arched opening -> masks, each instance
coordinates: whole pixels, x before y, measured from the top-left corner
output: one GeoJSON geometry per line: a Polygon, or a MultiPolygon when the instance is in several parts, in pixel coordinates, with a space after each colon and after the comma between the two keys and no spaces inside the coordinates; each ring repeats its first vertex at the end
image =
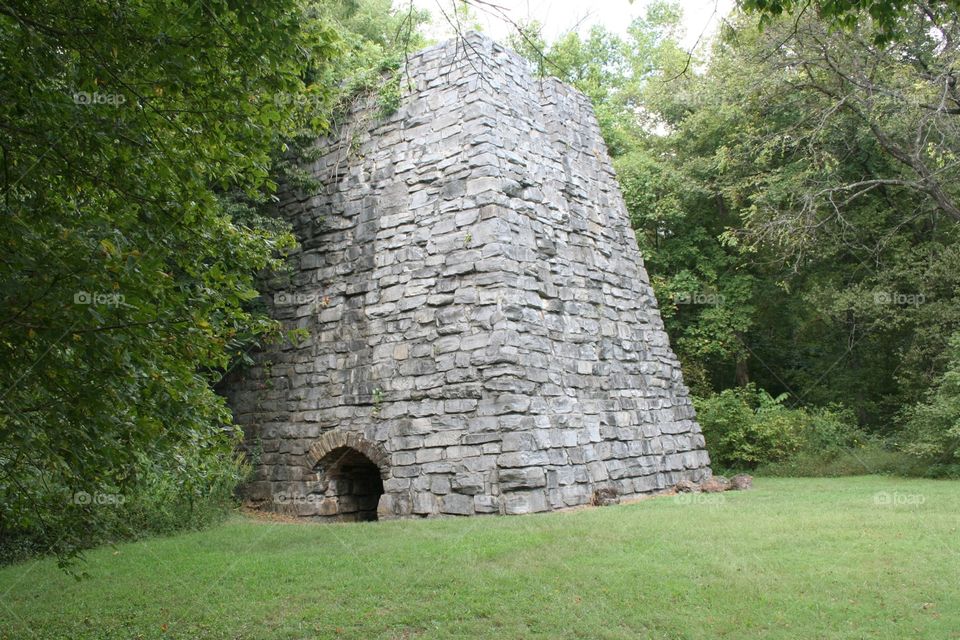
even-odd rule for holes
{"type": "Polygon", "coordinates": [[[332,450],[318,461],[317,468],[322,480],[326,482],[325,498],[326,508],[326,515],[345,521],[368,521],[377,520],[377,508],[380,497],[385,492],[380,470],[377,465],[361,452],[348,446],[342,446],[332,450]]]}

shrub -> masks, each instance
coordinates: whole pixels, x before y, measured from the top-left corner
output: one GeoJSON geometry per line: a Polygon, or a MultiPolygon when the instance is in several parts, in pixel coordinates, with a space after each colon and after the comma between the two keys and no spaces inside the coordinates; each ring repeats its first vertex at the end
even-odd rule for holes
{"type": "Polygon", "coordinates": [[[786,394],[775,397],[753,385],[748,385],[703,398],[693,398],[699,419],[715,468],[723,470],[751,470],[767,465],[794,460],[804,455],[820,461],[832,460],[850,449],[862,446],[866,441],[865,435],[855,427],[852,417],[845,411],[835,408],[790,408],[784,405],[786,394]]]}
{"type": "Polygon", "coordinates": [[[189,529],[199,529],[218,521],[236,506],[235,489],[246,476],[249,468],[236,454],[222,454],[212,455],[196,449],[185,449],[159,461],[142,458],[139,467],[139,477],[134,491],[124,503],[122,514],[124,521],[117,523],[117,530],[123,538],[135,538],[150,534],[160,534],[189,529]]]}
{"type": "MultiPolygon", "coordinates": [[[[59,554],[66,550],[204,527],[222,519],[236,506],[234,490],[249,472],[249,466],[229,448],[182,445],[176,448],[155,451],[152,455],[138,454],[136,464],[131,471],[132,479],[122,492],[117,487],[104,484],[94,491],[74,491],[71,487],[46,485],[37,477],[34,493],[45,502],[36,510],[37,516],[18,527],[0,527],[0,565],[42,554],[59,554]],[[71,539],[68,533],[51,540],[50,531],[59,531],[64,523],[48,515],[65,512],[64,521],[79,514],[88,514],[96,526],[92,535],[71,539]]],[[[0,502],[6,504],[7,485],[0,484],[0,502]]]]}
{"type": "Polygon", "coordinates": [[[948,348],[948,363],[945,371],[937,381],[924,400],[905,410],[902,415],[904,427],[901,433],[901,449],[914,460],[920,475],[960,477],[960,334],[955,334],[950,340],[948,348]]]}
{"type": "Polygon", "coordinates": [[[721,468],[753,468],[762,463],[785,459],[798,450],[800,445],[798,425],[787,415],[777,413],[780,400],[772,398],[764,391],[758,391],[752,386],[740,388],[728,389],[711,397],[694,400],[698,416],[714,465],[721,468]]]}
{"type": "Polygon", "coordinates": [[[911,461],[900,452],[890,450],[882,441],[869,439],[864,442],[848,449],[827,451],[803,450],[784,461],[762,464],[754,471],[759,475],[778,477],[831,477],[870,474],[890,474],[913,475],[911,461]]]}

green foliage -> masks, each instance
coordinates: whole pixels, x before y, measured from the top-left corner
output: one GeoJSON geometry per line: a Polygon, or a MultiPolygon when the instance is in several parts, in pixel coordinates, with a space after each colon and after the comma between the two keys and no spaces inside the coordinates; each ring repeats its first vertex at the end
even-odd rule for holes
{"type": "Polygon", "coordinates": [[[548,45],[540,34],[541,26],[535,22],[522,26],[520,32],[511,36],[510,43],[513,48],[536,64],[541,75],[554,76],[574,86],[590,98],[610,154],[617,157],[634,149],[643,133],[640,125],[654,125],[644,102],[644,88],[652,82],[662,81],[663,70],[687,59],[686,54],[677,41],[680,31],[681,12],[678,5],[659,0],[650,4],[643,16],[631,22],[625,38],[595,26],[584,39],[573,32],[548,45]]]}
{"type": "Polygon", "coordinates": [[[791,408],[785,406],[786,394],[775,397],[750,385],[742,388],[727,389],[715,395],[694,400],[699,422],[702,428],[714,466],[721,469],[754,469],[760,465],[786,461],[802,453],[815,454],[822,460],[827,460],[853,447],[858,447],[865,443],[864,435],[852,425],[852,416],[840,410],[791,408]]]}
{"type": "MultiPolygon", "coordinates": [[[[250,466],[234,451],[232,440],[228,446],[217,446],[213,451],[208,447],[189,445],[166,451],[161,455],[136,452],[133,475],[122,488],[118,485],[100,485],[94,492],[76,491],[67,486],[54,486],[40,476],[33,479],[38,485],[28,489],[37,509],[50,508],[45,520],[24,521],[19,528],[7,528],[0,542],[0,565],[20,560],[30,556],[51,552],[48,534],[49,527],[62,527],[61,535],[67,538],[52,551],[71,552],[97,545],[141,538],[147,536],[201,528],[220,521],[236,506],[234,489],[248,474],[250,466]],[[84,517],[89,526],[78,535],[70,533],[67,528],[75,517],[84,517]]],[[[16,504],[21,497],[9,494],[0,494],[4,504],[16,504]]]]}
{"type": "Polygon", "coordinates": [[[955,334],[950,341],[947,354],[948,362],[946,369],[929,391],[925,400],[906,409],[904,413],[905,430],[900,436],[903,450],[923,465],[926,475],[960,477],[960,334],[955,334]]]}
{"type": "Polygon", "coordinates": [[[227,430],[231,413],[211,386],[264,340],[278,339],[277,326],[256,302],[258,275],[281,270],[294,241],[286,225],[266,213],[280,179],[306,187],[310,183],[284,156],[327,130],[352,78],[381,67],[390,42],[416,21],[410,15],[391,17],[386,0],[347,3],[255,0],[243,4],[147,0],[119,3],[84,0],[57,4],[19,0],[0,6],[0,89],[7,98],[0,105],[0,178],[4,225],[0,225],[0,364],[0,539],[26,534],[33,545],[68,559],[78,550],[114,534],[108,509],[95,509],[68,499],[74,494],[145,495],[127,515],[149,529],[180,509],[170,495],[176,486],[193,505],[208,500],[193,489],[212,486],[203,460],[185,458],[175,470],[166,464],[195,450],[219,466],[235,443],[227,430]],[[167,479],[146,490],[141,483],[150,476],[167,479]]]}
{"type": "MultiPolygon", "coordinates": [[[[916,10],[902,24],[916,37],[880,48],[872,42],[869,24],[850,32],[829,30],[811,15],[770,23],[762,34],[741,20],[737,34],[718,44],[708,72],[660,98],[663,113],[680,115],[670,122],[673,154],[693,170],[706,163],[714,172],[697,175],[739,218],[720,239],[735,243],[745,253],[751,270],[766,282],[764,310],[747,337],[755,379],[766,387],[790,391],[812,405],[841,401],[855,409],[859,421],[878,433],[891,433],[897,412],[931,383],[931,374],[943,368],[944,339],[960,325],[957,272],[956,164],[934,171],[935,157],[955,157],[960,148],[960,129],[948,106],[956,101],[948,92],[944,103],[932,98],[956,63],[957,49],[941,47],[930,18],[916,10]],[[866,73],[862,61],[871,59],[872,71],[866,73]]],[[[956,24],[945,22],[946,38],[955,38],[956,24]]]]}
{"type": "Polygon", "coordinates": [[[756,468],[755,473],[760,476],[777,477],[824,477],[861,476],[867,474],[902,475],[919,475],[911,460],[901,452],[893,450],[883,442],[875,439],[866,439],[860,445],[826,455],[821,452],[803,450],[783,461],[779,462],[762,464],[756,468]]]}
{"type": "MultiPolygon", "coordinates": [[[[630,31],[634,45],[605,68],[602,53],[575,68],[603,67],[616,76],[607,95],[582,84],[599,108],[616,103],[627,116],[616,128],[604,126],[631,218],[666,325],[690,386],[700,395],[753,381],[775,394],[787,392],[814,407],[840,402],[854,410],[859,424],[886,436],[898,429],[897,413],[926,389],[945,364],[945,339],[960,326],[960,229],[957,206],[960,195],[960,122],[954,114],[960,103],[951,74],[957,63],[957,48],[941,44],[958,40],[957,25],[947,14],[910,9],[898,24],[911,38],[881,46],[875,43],[876,28],[868,22],[848,30],[832,29],[810,12],[768,21],[761,32],[755,19],[734,15],[731,29],[714,44],[708,60],[678,52],[671,22],[648,18],[630,31]],[[648,63],[653,72],[635,74],[648,63]]],[[[565,41],[565,51],[590,52],[565,41]]]]}
{"type": "Polygon", "coordinates": [[[402,95],[400,84],[399,75],[397,78],[389,82],[383,86],[378,94],[378,112],[380,117],[384,118],[389,116],[396,112],[399,107],[402,95]]]}
{"type": "MultiPolygon", "coordinates": [[[[739,0],[739,5],[748,11],[760,14],[762,18],[761,25],[773,20],[784,14],[800,13],[811,9],[825,21],[840,28],[853,30],[865,19],[870,19],[874,27],[874,41],[880,44],[909,37],[904,31],[903,24],[904,19],[918,4],[913,0],[812,0],[739,0]]],[[[926,4],[927,10],[941,12],[960,11],[960,3],[955,0],[935,0],[926,4]]]]}
{"type": "Polygon", "coordinates": [[[769,299],[778,292],[761,278],[758,269],[750,269],[748,257],[718,241],[728,226],[738,223],[730,209],[717,205],[716,197],[684,175],[686,169],[672,166],[670,161],[659,158],[656,148],[660,141],[653,139],[615,160],[615,165],[634,229],[661,308],[661,314],[683,365],[686,378],[696,393],[709,394],[718,383],[721,387],[735,381],[735,365],[749,358],[745,337],[758,320],[761,299],[769,299]]]}
{"type": "Polygon", "coordinates": [[[153,534],[164,534],[182,530],[199,529],[221,520],[237,506],[234,491],[238,484],[248,477],[250,470],[248,463],[233,450],[210,451],[189,447],[159,459],[141,455],[137,467],[137,477],[130,496],[124,503],[115,526],[117,537],[132,538],[153,534]]]}
{"type": "Polygon", "coordinates": [[[404,87],[401,69],[405,53],[423,46],[425,42],[417,29],[429,20],[429,12],[415,9],[412,4],[393,13],[391,0],[364,0],[324,5],[326,15],[336,23],[338,31],[343,34],[346,45],[341,67],[335,70],[333,76],[326,79],[327,83],[333,82],[340,87],[336,109],[337,114],[348,112],[353,102],[375,96],[379,117],[388,117],[399,107],[404,87]]]}

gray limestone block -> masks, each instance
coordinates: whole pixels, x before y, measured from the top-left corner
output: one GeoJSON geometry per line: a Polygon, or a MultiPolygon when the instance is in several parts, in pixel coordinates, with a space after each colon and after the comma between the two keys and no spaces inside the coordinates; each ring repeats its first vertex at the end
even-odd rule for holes
{"type": "Polygon", "coordinates": [[[549,463],[548,454],[544,450],[525,450],[523,451],[514,451],[501,454],[497,459],[497,465],[502,468],[529,467],[535,466],[540,467],[549,463]]]}
{"type": "Polygon", "coordinates": [[[440,499],[441,505],[440,510],[442,513],[459,515],[472,515],[475,511],[474,496],[452,493],[444,496],[440,499]]]}
{"type": "Polygon", "coordinates": [[[474,501],[474,509],[476,513],[499,513],[500,509],[500,500],[499,496],[487,495],[476,495],[473,497],[474,501]]]}
{"type": "Polygon", "coordinates": [[[506,494],[502,497],[504,508],[504,512],[509,515],[525,514],[546,511],[550,509],[546,495],[543,490],[534,490],[530,491],[519,491],[506,494]]]}
{"type": "Polygon", "coordinates": [[[451,488],[456,492],[468,495],[474,495],[482,493],[485,487],[483,474],[477,473],[471,473],[467,472],[456,475],[451,481],[451,488]]]}
{"type": "Polygon", "coordinates": [[[514,491],[518,489],[524,489],[542,487],[546,486],[546,474],[543,468],[539,467],[533,467],[529,468],[509,469],[500,469],[498,475],[499,487],[502,492],[514,491]]]}
{"type": "Polygon", "coordinates": [[[412,493],[411,509],[411,513],[425,515],[438,513],[438,497],[431,493],[422,491],[412,493]]]}

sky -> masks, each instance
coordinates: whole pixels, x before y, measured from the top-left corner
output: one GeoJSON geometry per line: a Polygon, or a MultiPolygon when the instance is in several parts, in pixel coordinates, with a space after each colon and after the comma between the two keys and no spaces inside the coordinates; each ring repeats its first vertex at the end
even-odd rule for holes
{"type": "MultiPolygon", "coordinates": [[[[531,0],[482,0],[487,4],[502,8],[514,23],[522,23],[535,19],[544,25],[543,35],[549,43],[572,29],[585,34],[593,25],[601,25],[612,31],[624,34],[632,19],[642,14],[650,0],[531,0]]],[[[730,12],[735,0],[680,0],[684,15],[685,38],[683,42],[684,46],[693,47],[702,32],[706,38],[717,28],[721,17],[730,12]]],[[[415,6],[430,11],[434,18],[434,25],[428,30],[428,34],[440,40],[452,36],[453,32],[442,16],[440,8],[450,14],[454,0],[413,0],[415,6]]],[[[499,40],[504,40],[516,28],[493,10],[485,12],[475,8],[474,12],[485,33],[499,40]]],[[[395,6],[405,6],[409,0],[395,0],[395,6]]]]}

